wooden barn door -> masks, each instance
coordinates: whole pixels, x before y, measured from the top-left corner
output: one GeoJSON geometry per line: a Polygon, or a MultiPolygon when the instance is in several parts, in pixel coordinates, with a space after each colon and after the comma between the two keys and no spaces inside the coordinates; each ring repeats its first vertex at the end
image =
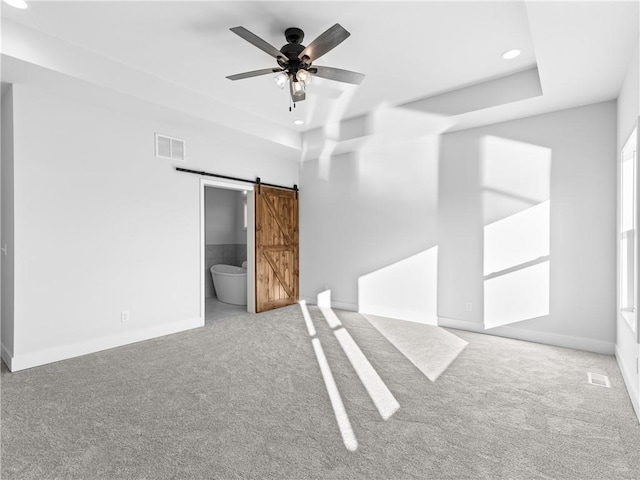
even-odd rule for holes
{"type": "Polygon", "coordinates": [[[256,312],[262,312],[292,304],[297,303],[299,295],[298,286],[299,271],[298,258],[298,205],[297,192],[281,189],[259,186],[255,191],[255,210],[256,232],[255,238],[256,296],[256,312]]]}

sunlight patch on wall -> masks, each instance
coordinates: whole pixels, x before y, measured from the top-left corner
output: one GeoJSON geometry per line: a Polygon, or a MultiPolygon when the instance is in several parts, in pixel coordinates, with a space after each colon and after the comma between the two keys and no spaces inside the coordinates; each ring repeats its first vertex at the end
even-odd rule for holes
{"type": "Polygon", "coordinates": [[[429,249],[378,270],[362,276],[358,278],[358,312],[394,318],[432,325],[437,325],[437,258],[438,246],[429,249]]]}
{"type": "Polygon", "coordinates": [[[549,226],[550,202],[546,201],[535,206],[488,225],[484,229],[484,275],[487,276],[526,262],[549,255],[549,226]]]}
{"type": "Polygon", "coordinates": [[[522,320],[541,317],[549,314],[549,260],[541,263],[485,280],[484,286],[485,292],[485,328],[492,328],[513,323],[522,320]]]}
{"type": "Polygon", "coordinates": [[[492,328],[542,316],[549,315],[550,267],[550,184],[551,152],[548,148],[496,137],[489,136],[482,139],[482,173],[484,230],[484,328],[492,328]]]}
{"type": "Polygon", "coordinates": [[[318,306],[321,307],[331,307],[331,290],[327,289],[317,294],[317,298],[316,301],[318,306]]]}

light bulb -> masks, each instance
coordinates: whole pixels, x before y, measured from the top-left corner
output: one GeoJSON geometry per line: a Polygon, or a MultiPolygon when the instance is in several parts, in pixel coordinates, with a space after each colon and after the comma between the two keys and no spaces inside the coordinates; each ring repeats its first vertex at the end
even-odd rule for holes
{"type": "Polygon", "coordinates": [[[309,85],[311,82],[312,77],[311,73],[306,70],[302,69],[297,71],[296,76],[296,77],[299,81],[304,83],[305,85],[309,85]]]}
{"type": "Polygon", "coordinates": [[[288,75],[286,73],[282,72],[273,77],[276,84],[279,88],[283,89],[287,83],[288,79],[288,75]]]}
{"type": "Polygon", "coordinates": [[[304,83],[299,81],[294,81],[292,84],[294,94],[299,94],[303,92],[304,92],[304,83]]]}

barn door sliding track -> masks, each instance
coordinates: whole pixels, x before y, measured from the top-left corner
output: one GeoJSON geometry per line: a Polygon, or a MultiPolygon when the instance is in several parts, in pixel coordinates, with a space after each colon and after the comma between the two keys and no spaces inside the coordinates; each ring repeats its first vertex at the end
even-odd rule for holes
{"type": "Polygon", "coordinates": [[[261,185],[282,189],[289,190],[296,192],[296,197],[297,199],[298,186],[295,184],[291,187],[268,183],[262,182],[261,181],[260,177],[258,177],[254,180],[245,179],[236,177],[195,170],[176,167],[176,171],[204,176],[214,177],[229,180],[242,182],[257,185],[259,190],[261,185]]]}

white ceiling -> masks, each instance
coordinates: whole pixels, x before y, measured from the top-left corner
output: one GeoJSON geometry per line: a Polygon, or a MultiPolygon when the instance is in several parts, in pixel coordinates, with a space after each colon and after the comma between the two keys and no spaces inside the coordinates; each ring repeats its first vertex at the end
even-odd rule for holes
{"type": "MultiPolygon", "coordinates": [[[[148,75],[147,85],[139,85],[141,99],[156,82],[203,99],[202,105],[218,105],[227,118],[248,118],[298,131],[310,129],[335,121],[366,114],[380,107],[406,104],[537,66],[543,95],[459,117],[475,124],[616,98],[628,64],[638,42],[638,2],[512,2],[508,1],[442,2],[421,1],[405,2],[244,2],[96,2],[31,2],[28,10],[16,10],[2,5],[3,24],[19,24],[61,41],[60,45],[96,55],[95,60],[109,66],[111,74],[125,80],[135,69],[148,75]],[[314,63],[362,72],[367,77],[360,87],[315,78],[307,93],[307,98],[290,114],[287,90],[279,90],[268,76],[230,82],[226,75],[275,66],[275,60],[228,30],[241,24],[279,49],[285,43],[283,30],[293,25],[305,30],[305,45],[336,22],[351,32],[350,38],[314,63]],[[514,60],[504,61],[499,54],[510,48],[521,48],[524,54],[514,60]],[[292,119],[304,118],[306,126],[294,127],[292,119]]],[[[132,85],[127,93],[137,95],[132,85]]]]}

